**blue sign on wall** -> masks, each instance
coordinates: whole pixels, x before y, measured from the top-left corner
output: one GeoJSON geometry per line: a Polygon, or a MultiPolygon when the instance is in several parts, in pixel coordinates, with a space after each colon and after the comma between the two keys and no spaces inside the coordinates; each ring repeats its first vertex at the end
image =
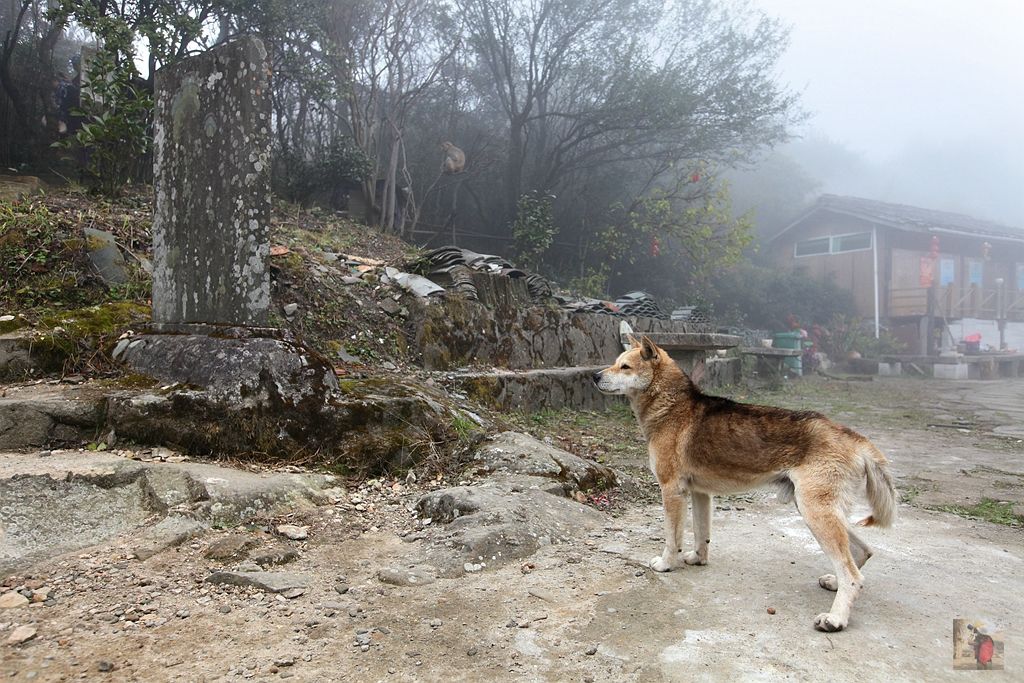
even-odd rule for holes
{"type": "Polygon", "coordinates": [[[983,284],[983,263],[979,260],[971,260],[969,263],[969,284],[980,286],[983,284]]]}
{"type": "Polygon", "coordinates": [[[946,286],[952,284],[955,280],[955,259],[944,257],[940,259],[940,286],[946,286]]]}

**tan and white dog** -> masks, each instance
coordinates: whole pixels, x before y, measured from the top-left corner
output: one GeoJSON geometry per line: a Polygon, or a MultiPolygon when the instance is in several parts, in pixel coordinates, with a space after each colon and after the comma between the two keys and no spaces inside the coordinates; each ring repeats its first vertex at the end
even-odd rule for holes
{"type": "Polygon", "coordinates": [[[613,365],[593,375],[601,392],[627,395],[648,445],[649,463],[660,485],[665,516],[665,547],[661,555],[651,560],[651,567],[660,573],[685,565],[706,565],[711,534],[712,495],[736,493],[767,485],[781,486],[781,500],[794,500],[801,515],[834,567],[834,573],[819,577],[820,587],[837,592],[831,608],[814,618],[815,629],[834,632],[847,627],[852,603],[864,584],[860,569],[872,554],[871,549],[850,530],[846,517],[850,503],[863,481],[872,512],[860,525],[889,526],[895,518],[897,496],[884,456],[867,438],[815,412],[742,404],[702,393],[697,386],[698,371],[692,379],[646,336],[639,341],[630,337],[631,347],[619,356],[613,365]],[[695,548],[682,552],[687,492],[692,500],[695,548]]]}

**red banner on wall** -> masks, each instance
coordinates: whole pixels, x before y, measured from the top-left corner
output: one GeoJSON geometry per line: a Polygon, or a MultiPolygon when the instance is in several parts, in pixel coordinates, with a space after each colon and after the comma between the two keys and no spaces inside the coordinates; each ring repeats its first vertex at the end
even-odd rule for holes
{"type": "Polygon", "coordinates": [[[919,282],[922,287],[931,287],[934,280],[934,273],[936,260],[928,256],[920,257],[920,267],[919,282]]]}

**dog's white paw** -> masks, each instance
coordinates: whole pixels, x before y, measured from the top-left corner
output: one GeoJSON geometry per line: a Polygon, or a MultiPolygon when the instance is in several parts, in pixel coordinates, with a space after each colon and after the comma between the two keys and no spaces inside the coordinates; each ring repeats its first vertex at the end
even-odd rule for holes
{"type": "Polygon", "coordinates": [[[846,628],[847,622],[830,613],[822,613],[815,617],[814,624],[815,629],[825,632],[835,632],[846,628]]]}
{"type": "Polygon", "coordinates": [[[650,560],[649,565],[655,572],[668,572],[673,568],[673,564],[667,560],[662,556],[656,556],[650,560]]]}
{"type": "Polygon", "coordinates": [[[832,574],[827,574],[819,577],[818,582],[821,588],[834,592],[838,590],[838,581],[836,576],[832,574]]]}
{"type": "Polygon", "coordinates": [[[706,557],[702,558],[700,556],[696,551],[688,551],[683,556],[683,561],[688,565],[697,565],[702,566],[707,564],[707,560],[706,557]]]}

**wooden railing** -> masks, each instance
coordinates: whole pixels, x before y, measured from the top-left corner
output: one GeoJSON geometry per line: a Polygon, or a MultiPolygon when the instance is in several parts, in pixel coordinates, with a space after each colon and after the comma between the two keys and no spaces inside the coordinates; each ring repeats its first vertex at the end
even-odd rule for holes
{"type": "MultiPolygon", "coordinates": [[[[962,291],[956,284],[940,288],[935,288],[932,309],[933,315],[949,318],[962,318],[967,317],[993,320],[998,318],[999,292],[994,288],[984,288],[973,285],[962,291]]],[[[930,288],[920,287],[911,288],[894,288],[890,290],[888,316],[893,317],[927,315],[929,311],[928,300],[930,288]]],[[[1008,290],[1004,290],[1004,308],[1006,320],[1024,321],[1024,292],[1008,290]]]]}

